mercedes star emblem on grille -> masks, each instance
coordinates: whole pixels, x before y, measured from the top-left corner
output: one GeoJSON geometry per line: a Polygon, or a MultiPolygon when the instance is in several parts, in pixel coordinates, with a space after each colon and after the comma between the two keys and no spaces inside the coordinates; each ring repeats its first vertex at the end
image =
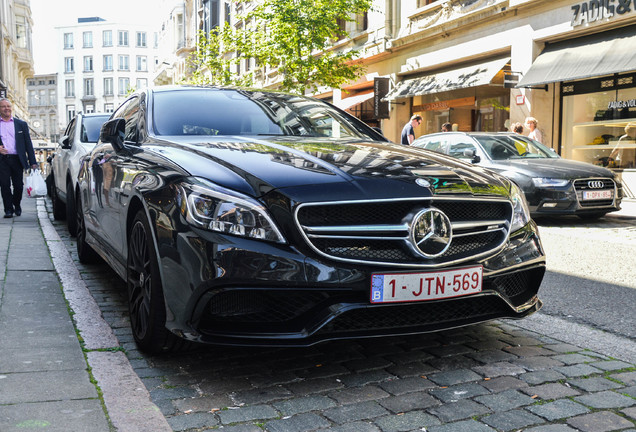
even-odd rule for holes
{"type": "Polygon", "coordinates": [[[440,210],[434,208],[430,208],[419,211],[413,219],[410,236],[415,252],[427,258],[434,258],[440,256],[447,250],[451,243],[452,233],[452,227],[449,218],[440,210]]]}
{"type": "Polygon", "coordinates": [[[603,185],[603,181],[599,180],[595,180],[593,181],[588,181],[587,185],[588,185],[589,188],[598,189],[603,188],[604,184],[603,185]]]}
{"type": "Polygon", "coordinates": [[[429,181],[425,179],[421,178],[417,178],[415,181],[417,185],[421,186],[422,187],[430,187],[431,185],[429,181]]]}

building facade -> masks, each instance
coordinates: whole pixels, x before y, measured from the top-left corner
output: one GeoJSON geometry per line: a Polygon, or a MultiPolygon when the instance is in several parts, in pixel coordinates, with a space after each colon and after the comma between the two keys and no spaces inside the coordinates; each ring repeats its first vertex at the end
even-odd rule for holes
{"type": "Polygon", "coordinates": [[[142,25],[109,22],[97,17],[79,18],[75,25],[57,27],[57,41],[60,55],[57,67],[58,89],[57,107],[60,131],[72,119],[77,112],[112,112],[127,96],[133,89],[146,87],[151,84],[157,59],[155,28],[142,25]]]}
{"type": "Polygon", "coordinates": [[[26,86],[27,78],[34,74],[31,33],[33,25],[29,0],[0,0],[0,97],[7,97],[12,103],[14,116],[24,119],[29,119],[28,111],[27,90],[26,86]]]}
{"type": "Polygon", "coordinates": [[[28,103],[30,118],[30,126],[38,137],[49,142],[54,144],[58,142],[60,138],[59,122],[57,112],[57,92],[58,88],[57,79],[57,74],[45,74],[43,75],[36,75],[27,80],[28,103]]]}
{"type": "Polygon", "coordinates": [[[199,30],[204,30],[205,14],[203,4],[210,1],[201,2],[201,0],[163,0],[159,4],[162,11],[161,16],[163,17],[158,35],[158,59],[152,80],[155,85],[164,85],[175,84],[188,75],[188,58],[196,49],[199,30]]]}

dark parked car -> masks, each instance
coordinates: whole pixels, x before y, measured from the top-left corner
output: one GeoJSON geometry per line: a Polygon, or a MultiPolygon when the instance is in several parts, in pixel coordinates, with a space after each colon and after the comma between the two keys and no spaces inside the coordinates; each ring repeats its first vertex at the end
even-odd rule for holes
{"type": "Polygon", "coordinates": [[[154,351],[181,349],[183,340],[232,345],[307,346],[324,340],[427,332],[505,317],[522,318],[541,308],[537,294],[545,269],[545,259],[536,226],[531,220],[521,191],[505,178],[438,153],[392,144],[360,121],[322,101],[303,97],[258,91],[186,86],[149,89],[132,94],[103,126],[98,144],[84,159],[79,178],[77,247],[80,260],[87,263],[99,254],[127,283],[132,333],[140,349],[154,351]]]}
{"type": "Polygon", "coordinates": [[[76,225],[75,194],[77,186],[77,179],[81,158],[89,152],[97,142],[102,125],[109,118],[111,114],[95,113],[78,113],[67,125],[59,146],[51,158],[51,170],[47,178],[50,189],[54,219],[59,220],[66,219],[69,233],[74,236],[76,232],[76,225]]]}
{"type": "Polygon", "coordinates": [[[619,210],[622,197],[622,185],[613,172],[605,168],[582,162],[564,159],[547,147],[538,142],[521,135],[512,133],[465,132],[447,132],[421,136],[413,142],[413,146],[435,151],[453,156],[500,173],[514,181],[524,191],[532,216],[576,215],[585,219],[594,219],[599,218],[610,212],[619,210]]]}

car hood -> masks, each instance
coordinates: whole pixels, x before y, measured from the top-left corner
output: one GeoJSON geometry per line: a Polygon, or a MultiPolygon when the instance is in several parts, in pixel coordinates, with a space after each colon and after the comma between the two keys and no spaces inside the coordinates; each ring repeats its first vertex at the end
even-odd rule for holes
{"type": "Polygon", "coordinates": [[[514,159],[503,161],[494,161],[488,165],[482,165],[500,172],[507,171],[512,171],[530,177],[541,177],[565,179],[571,179],[593,177],[614,177],[613,173],[608,169],[587,163],[560,158],[528,158],[526,159],[514,159]]]}
{"type": "Polygon", "coordinates": [[[306,201],[389,198],[402,198],[406,196],[426,196],[452,194],[464,194],[484,196],[506,196],[507,188],[498,177],[484,169],[473,167],[454,158],[420,149],[390,143],[335,140],[324,138],[280,137],[265,139],[247,139],[243,137],[211,139],[202,142],[199,137],[171,139],[163,137],[154,143],[144,143],[144,148],[160,154],[177,164],[190,175],[209,179],[216,184],[257,197],[262,196],[274,190],[282,191],[293,199],[306,201]]]}

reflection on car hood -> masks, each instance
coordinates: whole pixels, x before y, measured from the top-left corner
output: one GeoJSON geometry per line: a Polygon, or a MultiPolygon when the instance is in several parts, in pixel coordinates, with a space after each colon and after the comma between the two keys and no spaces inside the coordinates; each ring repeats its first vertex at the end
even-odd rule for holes
{"type": "Polygon", "coordinates": [[[179,165],[191,175],[211,179],[217,184],[255,196],[261,196],[275,189],[285,189],[285,194],[293,198],[302,194],[305,200],[309,194],[312,200],[332,199],[366,199],[449,194],[468,194],[500,196],[506,194],[506,187],[486,170],[472,167],[454,158],[420,149],[388,143],[333,140],[321,138],[280,137],[250,140],[242,137],[211,139],[202,142],[199,137],[178,137],[178,141],[170,139],[175,137],[161,137],[167,140],[157,141],[157,145],[144,144],[144,148],[159,152],[179,165]],[[338,190],[338,197],[333,197],[334,190],[338,190]]]}
{"type": "Polygon", "coordinates": [[[612,172],[608,169],[587,163],[559,158],[527,158],[525,159],[514,159],[503,161],[495,161],[487,167],[492,169],[509,171],[511,170],[530,177],[543,177],[569,179],[585,177],[613,177],[612,172]]]}

